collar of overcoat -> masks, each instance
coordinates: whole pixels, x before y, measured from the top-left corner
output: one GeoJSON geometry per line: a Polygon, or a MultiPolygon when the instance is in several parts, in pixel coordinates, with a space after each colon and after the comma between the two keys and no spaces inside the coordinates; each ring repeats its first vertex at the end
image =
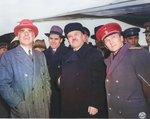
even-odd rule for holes
{"type": "Polygon", "coordinates": [[[24,65],[28,68],[27,71],[29,69],[33,74],[33,87],[36,81],[37,81],[36,77],[39,75],[41,70],[40,71],[41,67],[41,62],[40,64],[41,60],[41,57],[42,55],[39,56],[39,51],[37,51],[33,49],[32,48],[33,59],[33,63],[32,60],[27,54],[21,46],[17,46],[15,49],[16,53],[16,58],[24,65]]]}
{"type": "Polygon", "coordinates": [[[120,62],[129,48],[130,46],[127,42],[120,50],[114,60],[113,59],[113,53],[111,53],[109,57],[106,59],[104,59],[104,61],[107,66],[107,77],[110,75],[120,62]]]}
{"type": "MultiPolygon", "coordinates": [[[[48,61],[48,63],[51,63],[58,60],[62,59],[63,56],[67,53],[67,49],[64,45],[60,45],[57,49],[54,55],[52,53],[52,48],[50,47],[46,50],[44,52],[48,61]]],[[[68,50],[69,50],[69,49],[68,48],[68,50]]]]}
{"type": "Polygon", "coordinates": [[[79,59],[85,56],[86,53],[92,48],[89,44],[85,43],[84,43],[81,48],[77,51],[72,50],[74,49],[71,50],[65,55],[63,59],[63,64],[65,62],[74,61],[79,59]]]}
{"type": "MultiPolygon", "coordinates": [[[[20,45],[16,47],[15,50],[16,54],[16,58],[21,62],[23,63],[21,64],[23,64],[27,67],[33,72],[33,63],[31,59],[20,45]]],[[[35,60],[34,55],[34,51],[33,54],[33,60],[35,60]]]]}

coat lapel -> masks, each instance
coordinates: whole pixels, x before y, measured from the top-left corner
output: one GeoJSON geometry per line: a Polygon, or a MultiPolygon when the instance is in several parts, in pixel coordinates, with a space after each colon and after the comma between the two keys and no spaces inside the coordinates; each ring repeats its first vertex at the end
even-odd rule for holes
{"type": "Polygon", "coordinates": [[[77,51],[73,51],[73,49],[69,51],[63,59],[63,62],[75,61],[83,57],[92,47],[88,44],[84,43],[82,47],[77,51]]]}
{"type": "Polygon", "coordinates": [[[34,72],[33,85],[34,87],[34,85],[37,80],[37,78],[35,77],[39,76],[39,74],[41,70],[40,71],[41,67],[40,61],[41,63],[40,59],[41,60],[39,57],[41,56],[38,56],[37,52],[33,49],[33,63],[34,61],[33,65],[34,69],[33,68],[34,72]]]}
{"type": "Polygon", "coordinates": [[[23,64],[27,67],[28,67],[28,70],[29,68],[32,72],[33,70],[33,63],[31,59],[20,45],[19,46],[15,48],[16,56],[17,59],[23,64]]]}
{"type": "Polygon", "coordinates": [[[63,46],[61,44],[56,51],[54,55],[52,55],[50,59],[50,63],[53,62],[57,61],[58,60],[62,59],[62,56],[66,53],[64,52],[63,51],[63,46]]]}
{"type": "Polygon", "coordinates": [[[107,76],[108,77],[110,75],[120,62],[129,48],[130,46],[131,45],[127,44],[123,46],[113,61],[113,54],[111,53],[110,57],[107,59],[105,59],[105,62],[108,67],[107,76]]]}

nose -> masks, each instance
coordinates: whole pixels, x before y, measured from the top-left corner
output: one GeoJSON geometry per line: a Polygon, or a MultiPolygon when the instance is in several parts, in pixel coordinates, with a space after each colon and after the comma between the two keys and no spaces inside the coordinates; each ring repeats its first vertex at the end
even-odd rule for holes
{"type": "Polygon", "coordinates": [[[53,38],[52,40],[53,44],[55,41],[53,38]]]}
{"type": "Polygon", "coordinates": [[[75,39],[75,36],[73,34],[72,39],[75,39]]]}
{"type": "Polygon", "coordinates": [[[113,44],[113,40],[111,40],[108,42],[112,45],[113,44]]]}
{"type": "Polygon", "coordinates": [[[25,31],[25,35],[28,35],[30,33],[27,31],[25,31]]]}
{"type": "Polygon", "coordinates": [[[132,41],[132,42],[136,42],[136,41],[135,37],[132,41]]]}

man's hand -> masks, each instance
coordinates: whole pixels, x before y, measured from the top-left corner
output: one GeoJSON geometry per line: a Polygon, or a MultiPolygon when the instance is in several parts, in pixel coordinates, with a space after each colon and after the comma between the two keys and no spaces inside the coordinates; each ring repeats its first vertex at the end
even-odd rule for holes
{"type": "Polygon", "coordinates": [[[98,109],[91,106],[89,106],[88,109],[88,113],[91,115],[96,115],[94,114],[98,113],[98,109]]]}
{"type": "Polygon", "coordinates": [[[58,83],[57,81],[58,85],[60,85],[60,76],[58,79],[58,83]]]}

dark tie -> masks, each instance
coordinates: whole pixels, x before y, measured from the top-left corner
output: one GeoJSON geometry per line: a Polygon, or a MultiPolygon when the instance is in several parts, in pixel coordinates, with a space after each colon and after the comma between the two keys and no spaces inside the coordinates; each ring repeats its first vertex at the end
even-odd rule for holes
{"type": "Polygon", "coordinates": [[[56,51],[52,49],[52,54],[54,55],[56,51]]]}
{"type": "Polygon", "coordinates": [[[33,62],[33,57],[31,53],[31,50],[28,51],[29,55],[29,56],[32,60],[33,62]]]}

